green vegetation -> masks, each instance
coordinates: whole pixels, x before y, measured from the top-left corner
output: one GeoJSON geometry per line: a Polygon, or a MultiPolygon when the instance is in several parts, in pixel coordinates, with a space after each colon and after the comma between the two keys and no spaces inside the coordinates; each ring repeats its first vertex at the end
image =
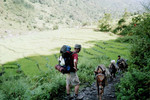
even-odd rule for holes
{"type": "Polygon", "coordinates": [[[107,32],[111,30],[111,27],[109,23],[111,20],[111,14],[109,14],[105,13],[103,18],[100,20],[99,21],[99,26],[98,24],[99,31],[107,32]]]}
{"type": "Polygon", "coordinates": [[[149,89],[150,81],[149,83],[150,77],[150,73],[146,71],[145,73],[145,71],[143,72],[139,70],[133,69],[131,70],[130,71],[125,73],[123,78],[121,80],[116,89],[117,89],[117,100],[138,100],[136,99],[143,100],[147,100],[149,97],[149,93],[150,87],[149,89]]]}
{"type": "Polygon", "coordinates": [[[58,25],[54,25],[53,28],[53,30],[58,30],[59,26],[58,28],[58,25]]]}
{"type": "MultiPolygon", "coordinates": [[[[113,33],[117,34],[124,35],[123,32],[125,28],[127,28],[127,25],[129,25],[128,19],[129,20],[131,16],[132,15],[125,10],[124,14],[123,14],[121,19],[119,20],[118,21],[118,22],[115,29],[111,30],[113,33]]],[[[129,29],[127,29],[127,30],[128,30],[129,29]]]]}
{"type": "MultiPolygon", "coordinates": [[[[120,34],[127,35],[132,35],[127,37],[120,41],[124,42],[129,41],[133,44],[132,45],[130,51],[130,60],[129,58],[130,65],[128,69],[129,71],[126,73],[124,75],[120,82],[117,86],[117,99],[120,100],[137,100],[137,99],[141,100],[145,100],[149,99],[150,83],[150,61],[150,50],[149,52],[150,46],[150,14],[142,14],[144,15],[140,15],[134,18],[133,17],[132,23],[123,30],[120,34]],[[134,24],[136,21],[136,26],[133,26],[133,22],[134,24]]],[[[118,38],[117,42],[119,40],[118,38]]]]}
{"type": "MultiPolygon", "coordinates": [[[[1,67],[5,73],[0,77],[0,96],[2,100],[9,99],[22,99],[26,100],[30,99],[34,100],[41,99],[47,99],[54,98],[59,95],[62,95],[59,93],[64,93],[65,89],[65,75],[62,74],[56,70],[55,70],[54,66],[58,63],[57,60],[59,54],[52,54],[54,55],[46,56],[41,56],[27,57],[22,59],[16,60],[18,61],[8,63],[2,66],[1,67]]],[[[123,57],[127,59],[128,59],[129,52],[128,50],[129,44],[127,43],[120,43],[113,41],[98,41],[100,42],[91,41],[91,42],[96,44],[92,47],[90,48],[83,48],[79,54],[79,63],[78,67],[79,69],[78,74],[80,78],[81,84],[83,87],[85,83],[89,83],[89,84],[93,83],[94,79],[94,71],[98,64],[104,64],[107,68],[109,64],[111,59],[117,59],[117,55],[119,54],[123,57]]]]}

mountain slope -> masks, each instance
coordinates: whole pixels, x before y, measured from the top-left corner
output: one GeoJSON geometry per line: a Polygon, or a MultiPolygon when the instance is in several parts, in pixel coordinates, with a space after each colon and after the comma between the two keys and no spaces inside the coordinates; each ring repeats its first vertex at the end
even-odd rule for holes
{"type": "Polygon", "coordinates": [[[0,24],[1,22],[0,28],[1,30],[6,28],[15,29],[30,30],[35,29],[42,30],[49,29],[53,29],[54,26],[65,25],[70,26],[74,26],[86,24],[90,24],[94,22],[96,22],[101,18],[102,18],[104,13],[111,13],[112,17],[116,18],[120,16],[124,13],[125,9],[129,12],[136,12],[140,10],[142,10],[142,8],[140,4],[140,0],[90,0],[2,0],[4,1],[0,1],[0,24]]]}

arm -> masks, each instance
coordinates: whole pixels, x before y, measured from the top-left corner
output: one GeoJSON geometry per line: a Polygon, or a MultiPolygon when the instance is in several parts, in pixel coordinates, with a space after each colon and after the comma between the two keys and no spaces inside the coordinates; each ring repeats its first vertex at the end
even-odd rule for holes
{"type": "Polygon", "coordinates": [[[79,70],[77,69],[78,59],[78,55],[75,53],[73,56],[73,63],[74,67],[72,67],[76,70],[75,71],[79,70]]]}
{"type": "Polygon", "coordinates": [[[74,68],[76,72],[77,70],[77,59],[74,59],[73,63],[74,61],[74,68]]]}

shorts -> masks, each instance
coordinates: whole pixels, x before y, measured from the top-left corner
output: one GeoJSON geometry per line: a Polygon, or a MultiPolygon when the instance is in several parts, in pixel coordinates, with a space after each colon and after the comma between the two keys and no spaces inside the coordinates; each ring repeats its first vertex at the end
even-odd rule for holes
{"type": "Polygon", "coordinates": [[[79,85],[80,83],[78,76],[76,72],[70,72],[70,73],[66,75],[66,85],[79,85]]]}

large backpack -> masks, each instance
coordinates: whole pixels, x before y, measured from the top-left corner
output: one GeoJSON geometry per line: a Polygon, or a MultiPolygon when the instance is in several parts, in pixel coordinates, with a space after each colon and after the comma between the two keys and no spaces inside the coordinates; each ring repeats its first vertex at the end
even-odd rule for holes
{"type": "Polygon", "coordinates": [[[73,53],[71,51],[71,47],[67,45],[63,45],[60,50],[61,57],[60,55],[58,62],[59,60],[59,64],[54,67],[59,71],[64,74],[67,73],[69,73],[70,72],[72,68],[70,67],[72,67],[71,64],[71,57],[73,53]]]}

